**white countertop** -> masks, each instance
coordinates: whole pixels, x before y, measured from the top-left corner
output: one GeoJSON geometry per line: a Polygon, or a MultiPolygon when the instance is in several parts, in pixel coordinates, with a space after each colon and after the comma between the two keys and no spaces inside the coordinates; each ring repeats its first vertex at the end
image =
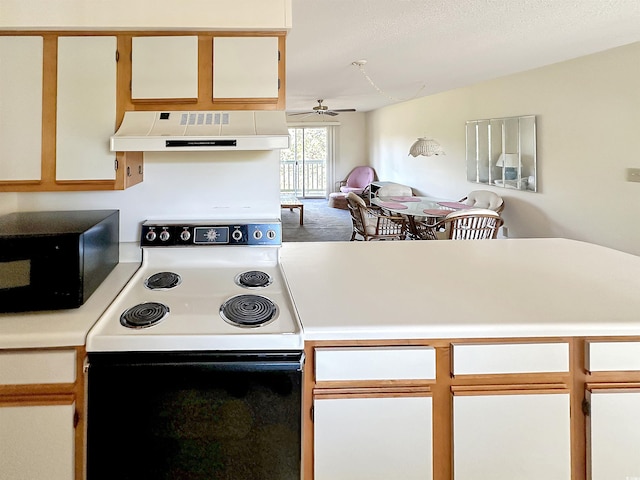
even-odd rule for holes
{"type": "Polygon", "coordinates": [[[80,346],[84,345],[88,331],[106,309],[139,267],[139,262],[120,262],[82,306],[76,309],[15,313],[0,313],[0,349],[23,348],[38,348],[80,346]]]}
{"type": "MultiPolygon", "coordinates": [[[[640,335],[640,257],[587,243],[562,239],[507,239],[487,241],[308,242],[284,243],[281,249],[281,261],[307,340],[347,340],[455,338],[640,335]]],[[[121,262],[82,307],[69,310],[0,314],[0,349],[84,346],[88,331],[139,267],[139,249],[136,245],[133,257],[121,258],[121,262]]]]}
{"type": "Polygon", "coordinates": [[[284,243],[281,252],[281,261],[302,323],[306,340],[411,339],[416,338],[452,338],[640,335],[640,257],[587,243],[564,239],[506,239],[486,241],[435,241],[284,243]]]}

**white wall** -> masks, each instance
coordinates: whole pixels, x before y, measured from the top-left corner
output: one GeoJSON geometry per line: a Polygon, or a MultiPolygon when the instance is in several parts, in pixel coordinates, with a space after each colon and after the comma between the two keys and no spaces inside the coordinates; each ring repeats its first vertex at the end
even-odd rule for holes
{"type": "Polygon", "coordinates": [[[1,215],[13,212],[17,210],[17,193],[0,193],[0,215],[1,215]]]}
{"type": "Polygon", "coordinates": [[[640,184],[626,182],[626,167],[640,168],[640,42],[589,56],[388,107],[369,113],[367,119],[370,158],[381,179],[412,185],[418,194],[457,199],[474,189],[491,189],[506,198],[504,216],[510,237],[564,237],[591,242],[640,255],[640,184]],[[538,194],[475,184],[466,181],[465,141],[465,120],[526,115],[537,115],[538,194]],[[435,138],[444,148],[447,156],[414,158],[407,156],[409,147],[419,135],[435,138]]]}
{"type": "Polygon", "coordinates": [[[335,176],[336,181],[344,180],[354,167],[362,165],[367,165],[370,163],[367,152],[366,139],[366,116],[364,113],[352,112],[343,112],[337,117],[341,124],[338,130],[335,176]]]}
{"type": "Polygon", "coordinates": [[[229,219],[263,219],[267,220],[280,218],[279,185],[279,150],[267,152],[233,152],[145,153],[145,182],[123,191],[97,192],[69,192],[17,193],[17,209],[22,211],[45,210],[120,209],[120,219],[121,241],[135,241],[139,239],[139,226],[142,221],[155,218],[216,220],[229,219]]]}

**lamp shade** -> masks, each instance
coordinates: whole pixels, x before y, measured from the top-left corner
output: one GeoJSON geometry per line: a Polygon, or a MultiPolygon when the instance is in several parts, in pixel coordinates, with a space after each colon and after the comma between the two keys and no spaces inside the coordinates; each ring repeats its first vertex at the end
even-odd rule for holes
{"type": "Polygon", "coordinates": [[[439,155],[445,155],[445,153],[440,145],[434,140],[422,137],[417,139],[411,147],[409,153],[410,156],[416,157],[420,155],[426,156],[439,155]]]}
{"type": "Polygon", "coordinates": [[[516,168],[520,165],[519,156],[517,153],[501,153],[496,163],[496,166],[501,167],[516,168]]]}

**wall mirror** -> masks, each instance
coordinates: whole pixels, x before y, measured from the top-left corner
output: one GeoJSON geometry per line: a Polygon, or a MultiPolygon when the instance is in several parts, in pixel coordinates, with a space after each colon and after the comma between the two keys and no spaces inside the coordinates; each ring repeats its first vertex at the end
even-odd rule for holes
{"type": "Polygon", "coordinates": [[[467,181],[521,190],[537,192],[536,137],[536,120],[535,115],[466,121],[466,141],[467,181]]]}

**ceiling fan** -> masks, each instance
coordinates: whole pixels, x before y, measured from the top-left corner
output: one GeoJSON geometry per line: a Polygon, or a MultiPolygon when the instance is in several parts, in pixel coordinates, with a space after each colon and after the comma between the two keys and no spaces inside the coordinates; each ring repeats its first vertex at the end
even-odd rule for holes
{"type": "Polygon", "coordinates": [[[312,111],[291,113],[290,115],[307,115],[312,114],[336,116],[340,113],[337,112],[355,112],[355,109],[329,109],[327,106],[323,105],[324,99],[317,99],[318,105],[313,107],[312,111]]]}

